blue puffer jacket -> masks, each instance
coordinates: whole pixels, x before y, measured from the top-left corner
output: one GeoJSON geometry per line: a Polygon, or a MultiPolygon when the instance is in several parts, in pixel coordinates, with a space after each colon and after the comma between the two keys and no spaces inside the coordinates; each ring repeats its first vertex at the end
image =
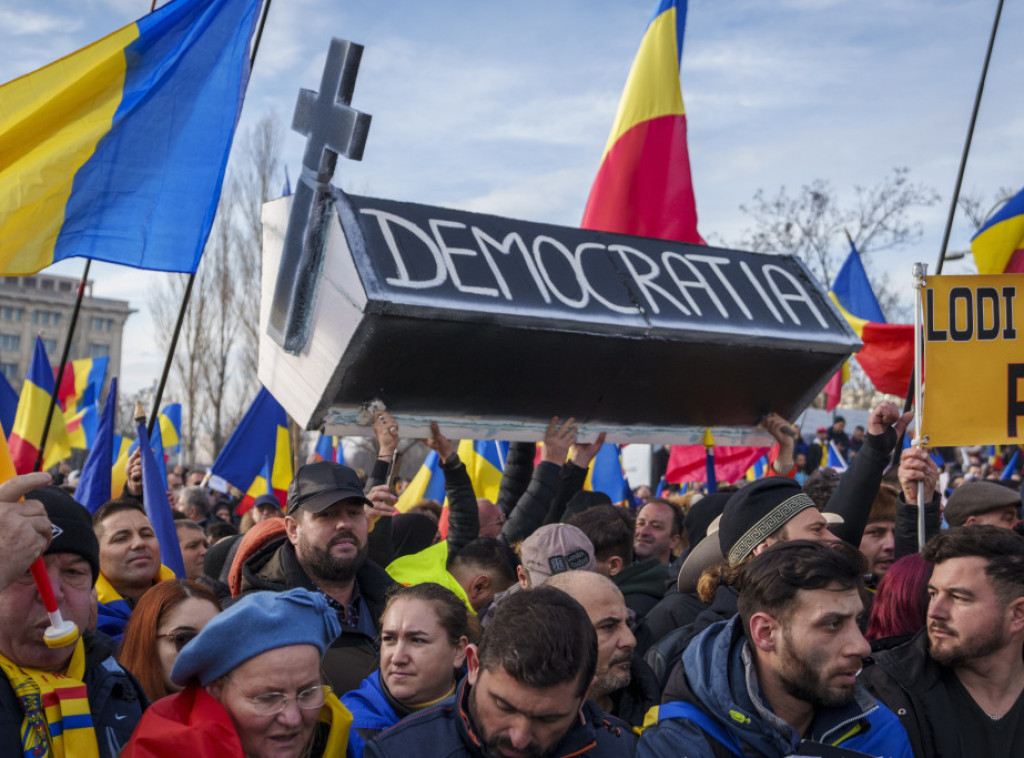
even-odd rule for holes
{"type": "Polygon", "coordinates": [[[377,733],[394,725],[400,720],[383,691],[380,682],[379,669],[363,680],[358,689],[348,692],[340,699],[353,716],[352,728],[349,739],[350,753],[356,756],[362,756],[365,743],[377,733]]]}
{"type": "MultiPolygon", "coordinates": [[[[679,693],[682,700],[697,705],[718,724],[740,739],[744,755],[778,758],[795,754],[801,743],[801,736],[773,712],[761,693],[739,616],[709,627],[692,641],[683,654],[686,692],[679,693]]],[[[836,708],[818,708],[808,739],[882,758],[914,758],[907,735],[896,716],[858,684],[853,702],[836,708]]],[[[723,751],[718,744],[710,742],[705,731],[692,721],[681,718],[667,718],[643,732],[637,751],[638,758],[663,757],[712,758],[723,751]]]]}

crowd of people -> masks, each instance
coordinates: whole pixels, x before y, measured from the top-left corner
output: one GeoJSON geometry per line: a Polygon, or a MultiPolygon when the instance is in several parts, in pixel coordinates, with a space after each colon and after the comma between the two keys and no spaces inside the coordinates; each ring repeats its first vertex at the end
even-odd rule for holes
{"type": "Polygon", "coordinates": [[[1024,736],[1024,560],[1019,482],[987,472],[983,461],[940,465],[925,449],[897,447],[910,416],[883,402],[851,439],[833,425],[831,442],[854,454],[842,475],[820,461],[809,474],[789,421],[770,414],[762,423],[777,441],[766,476],[703,495],[637,492],[639,503],[613,503],[607,494],[583,489],[589,465],[603,442],[577,443],[574,420],[552,419],[542,444],[511,443],[497,500],[480,499],[454,442],[435,424],[427,444],[437,452],[445,481],[446,504],[426,501],[398,514],[388,476],[400,430],[390,413],[376,412],[377,461],[365,476],[343,464],[315,460],[298,469],[283,506],[272,495],[256,500],[244,525],[190,473],[173,474],[171,498],[186,577],[176,577],[162,564],[160,544],[144,504],[137,459],[129,460],[126,490],[91,514],[47,474],[22,475],[0,484],[0,524],[9,548],[0,554],[0,754],[50,758],[200,758],[485,756],[489,758],[729,756],[1009,756],[1024,736]],[[75,639],[46,643],[52,621],[32,565],[38,558],[60,613],[81,631],[75,639]],[[923,510],[927,543],[919,545],[918,518],[923,510]]]}

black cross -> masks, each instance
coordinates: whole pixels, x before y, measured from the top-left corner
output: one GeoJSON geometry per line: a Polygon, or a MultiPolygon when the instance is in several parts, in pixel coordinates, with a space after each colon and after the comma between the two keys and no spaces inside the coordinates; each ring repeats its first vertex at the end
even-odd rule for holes
{"type": "Polygon", "coordinates": [[[304,89],[300,90],[291,128],[308,138],[303,161],[304,166],[320,175],[322,182],[325,175],[332,175],[338,154],[353,160],[361,160],[371,119],[370,115],[354,110],[350,105],[363,49],[361,45],[334,38],[331,43],[322,78],[319,93],[304,89]]]}
{"type": "Polygon", "coordinates": [[[308,138],[303,160],[303,176],[296,184],[270,315],[268,334],[288,352],[298,353],[306,343],[313,309],[317,279],[322,268],[325,238],[332,201],[328,186],[334,174],[338,155],[361,161],[371,119],[370,115],[354,110],[350,105],[363,47],[355,43],[334,38],[331,42],[319,92],[300,90],[291,128],[308,138]]]}

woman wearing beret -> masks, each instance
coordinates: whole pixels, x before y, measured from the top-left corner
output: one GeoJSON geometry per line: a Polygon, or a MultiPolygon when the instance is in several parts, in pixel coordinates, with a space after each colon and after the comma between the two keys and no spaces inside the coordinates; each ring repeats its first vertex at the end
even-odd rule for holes
{"type": "Polygon", "coordinates": [[[122,754],[122,758],[261,758],[340,757],[347,754],[351,714],[320,680],[320,664],[323,654],[342,630],[336,616],[321,595],[300,588],[281,593],[260,592],[247,595],[216,617],[179,653],[171,673],[171,680],[185,689],[158,701],[147,710],[122,754]]]}
{"type": "Polygon", "coordinates": [[[353,729],[350,739],[350,749],[355,756],[362,756],[365,742],[411,713],[427,708],[454,694],[466,658],[465,651],[468,643],[477,641],[479,626],[475,616],[471,616],[464,602],[448,589],[434,582],[397,588],[392,594],[381,617],[381,668],[363,680],[359,688],[344,695],[341,701],[353,715],[353,729]]]}

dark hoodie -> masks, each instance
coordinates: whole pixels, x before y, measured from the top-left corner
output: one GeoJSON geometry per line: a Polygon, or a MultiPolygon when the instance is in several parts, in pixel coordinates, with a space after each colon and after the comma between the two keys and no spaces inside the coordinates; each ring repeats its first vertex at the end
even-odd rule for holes
{"type": "MultiPolygon", "coordinates": [[[[740,739],[744,755],[780,758],[796,754],[801,744],[801,736],[787,723],[773,713],[759,686],[755,668],[743,634],[741,619],[737,617],[712,625],[694,639],[683,654],[685,690],[679,699],[697,706],[716,722],[740,739]]],[[[884,758],[913,758],[909,741],[897,717],[858,684],[853,702],[836,708],[818,708],[807,739],[884,758]]],[[[637,750],[637,758],[663,757],[712,758],[716,753],[704,731],[694,722],[683,718],[667,718],[644,732],[637,750]]]]}
{"type": "MultiPolygon", "coordinates": [[[[379,618],[383,613],[388,589],[396,584],[384,570],[371,561],[366,561],[356,574],[355,580],[358,589],[359,625],[355,628],[342,624],[342,633],[323,657],[322,668],[334,691],[344,693],[357,688],[360,684],[379,664],[379,650],[377,640],[379,618]]],[[[269,544],[257,552],[242,565],[241,594],[262,590],[279,592],[301,586],[314,592],[319,590],[299,564],[294,548],[286,537],[269,544]]]]}
{"type": "Polygon", "coordinates": [[[627,567],[611,578],[624,596],[627,607],[635,613],[638,622],[664,597],[668,568],[658,558],[654,557],[633,564],[627,567]]]}

